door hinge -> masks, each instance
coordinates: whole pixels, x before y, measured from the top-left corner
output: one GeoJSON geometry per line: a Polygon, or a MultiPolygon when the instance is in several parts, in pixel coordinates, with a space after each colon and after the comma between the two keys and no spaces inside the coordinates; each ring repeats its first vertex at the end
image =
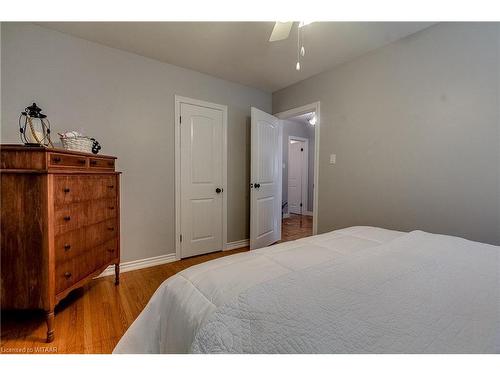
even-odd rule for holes
{"type": "Polygon", "coordinates": [[[300,203],[300,207],[304,206],[302,205],[304,204],[300,203]]]}
{"type": "Polygon", "coordinates": [[[180,116],[179,118],[179,122],[181,125],[182,121],[182,116],[180,116]]]}
{"type": "Polygon", "coordinates": [[[303,152],[303,148],[301,148],[301,152],[303,152]]]}
{"type": "Polygon", "coordinates": [[[182,242],[183,237],[181,233],[180,238],[180,242],[182,242]]]}

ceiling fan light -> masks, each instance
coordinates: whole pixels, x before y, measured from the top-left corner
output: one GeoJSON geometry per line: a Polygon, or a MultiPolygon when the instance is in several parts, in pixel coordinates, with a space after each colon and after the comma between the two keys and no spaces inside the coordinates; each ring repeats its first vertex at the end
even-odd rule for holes
{"type": "Polygon", "coordinates": [[[310,24],[314,22],[315,21],[300,21],[298,27],[301,28],[310,24]]]}
{"type": "Polygon", "coordinates": [[[296,70],[299,71],[300,71],[300,67],[301,69],[300,64],[300,63],[301,62],[297,61],[296,66],[296,70]]]}

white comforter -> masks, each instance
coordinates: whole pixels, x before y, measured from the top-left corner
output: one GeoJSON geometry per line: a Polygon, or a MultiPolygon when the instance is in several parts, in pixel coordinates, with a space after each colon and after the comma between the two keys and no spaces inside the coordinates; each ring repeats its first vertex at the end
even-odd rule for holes
{"type": "Polygon", "coordinates": [[[116,346],[114,353],[250,352],[349,353],[500,352],[500,248],[452,237],[418,232],[405,233],[367,227],[353,227],[208,262],[185,270],[165,281],[156,292],[144,310],[116,346]]]}

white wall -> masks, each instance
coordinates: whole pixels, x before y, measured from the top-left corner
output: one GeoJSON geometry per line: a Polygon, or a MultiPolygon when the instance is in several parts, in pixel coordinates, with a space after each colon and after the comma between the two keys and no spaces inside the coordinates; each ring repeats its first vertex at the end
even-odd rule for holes
{"type": "Polygon", "coordinates": [[[54,135],[63,130],[83,128],[87,134],[96,138],[102,145],[102,153],[118,156],[117,169],[122,171],[122,222],[122,260],[126,261],[156,256],[174,252],[174,94],[228,105],[228,188],[228,240],[235,241],[248,238],[249,226],[249,127],[250,105],[268,112],[271,110],[271,95],[251,88],[90,42],[31,24],[19,23],[3,23],[1,29],[2,52],[1,57],[1,86],[3,94],[1,106],[1,136],[4,143],[19,142],[17,124],[19,113],[34,100],[45,112],[51,121],[54,135]]]}
{"type": "Polygon", "coordinates": [[[333,69],[273,93],[273,112],[277,113],[316,101],[321,101],[321,130],[319,172],[319,232],[354,225],[369,225],[409,231],[415,229],[460,236],[479,241],[500,244],[500,120],[499,110],[500,70],[500,30],[498,23],[441,23],[333,69]],[[329,165],[329,153],[337,153],[337,164],[329,165]]]}

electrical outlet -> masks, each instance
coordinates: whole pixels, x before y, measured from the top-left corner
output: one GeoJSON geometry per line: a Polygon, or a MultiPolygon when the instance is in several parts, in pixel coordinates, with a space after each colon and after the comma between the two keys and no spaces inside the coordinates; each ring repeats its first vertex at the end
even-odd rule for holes
{"type": "Polygon", "coordinates": [[[330,154],[330,164],[336,164],[336,154],[330,154]]]}

